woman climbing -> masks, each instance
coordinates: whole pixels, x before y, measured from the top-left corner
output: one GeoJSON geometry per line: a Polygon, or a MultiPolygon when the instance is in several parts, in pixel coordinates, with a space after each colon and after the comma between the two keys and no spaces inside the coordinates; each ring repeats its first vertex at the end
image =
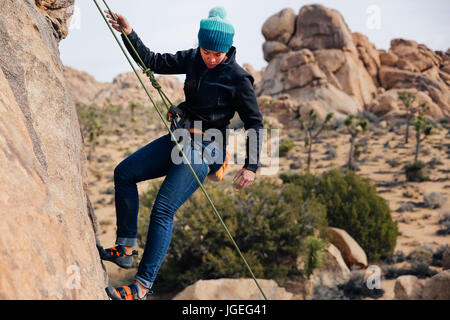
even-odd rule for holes
{"type": "MultiPolygon", "coordinates": [[[[253,87],[253,77],[240,67],[235,59],[236,49],[233,45],[234,28],[227,20],[224,7],[216,7],[210,10],[208,19],[201,19],[198,35],[198,48],[181,51],[171,54],[154,53],[144,45],[123,15],[114,12],[115,20],[106,9],[107,18],[115,30],[126,34],[147,67],[159,74],[186,74],[184,90],[186,100],[176,108],[181,115],[183,127],[194,134],[192,124],[200,122],[203,136],[201,143],[203,148],[214,145],[213,155],[219,155],[219,161],[210,162],[203,158],[200,150],[190,143],[184,146],[183,150],[188,158],[201,160],[190,162],[201,183],[208,176],[213,175],[221,168],[225,160],[228,128],[231,119],[237,111],[244,124],[245,130],[253,130],[255,139],[247,139],[245,164],[232,181],[237,181],[236,188],[241,189],[248,187],[255,179],[259,161],[263,120],[256,99],[253,87]],[[205,131],[214,129],[221,134],[221,138],[206,139],[205,131]]],[[[137,222],[139,202],[137,186],[138,182],[165,176],[154,203],[152,210],[145,248],[134,282],[129,285],[116,288],[107,287],[106,292],[110,298],[120,300],[144,299],[151,293],[151,289],[169,246],[172,237],[173,217],[180,206],[200,187],[186,163],[173,161],[173,149],[177,147],[170,134],[166,134],[149,143],[126,158],[114,169],[115,199],[117,226],[116,246],[108,249],[100,249],[100,254],[103,260],[111,261],[124,268],[130,268],[137,251],[132,249],[137,245],[137,222]]],[[[123,33],[122,39],[136,63],[138,60],[123,33]]]]}

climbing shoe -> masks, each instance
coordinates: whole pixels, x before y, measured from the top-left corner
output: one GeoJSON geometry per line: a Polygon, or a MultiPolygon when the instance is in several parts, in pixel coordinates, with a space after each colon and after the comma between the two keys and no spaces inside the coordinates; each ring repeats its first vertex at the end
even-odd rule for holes
{"type": "Polygon", "coordinates": [[[105,249],[101,246],[97,245],[101,259],[103,260],[112,262],[123,268],[127,269],[133,267],[134,256],[138,255],[138,251],[134,250],[128,255],[126,254],[124,246],[120,245],[116,245],[115,247],[105,249]]]}
{"type": "Polygon", "coordinates": [[[139,298],[139,290],[140,290],[137,284],[133,283],[127,286],[123,286],[114,288],[110,286],[105,289],[106,292],[109,297],[113,300],[146,300],[148,295],[152,294],[153,292],[152,290],[148,289],[147,288],[146,292],[143,297],[139,298]]]}

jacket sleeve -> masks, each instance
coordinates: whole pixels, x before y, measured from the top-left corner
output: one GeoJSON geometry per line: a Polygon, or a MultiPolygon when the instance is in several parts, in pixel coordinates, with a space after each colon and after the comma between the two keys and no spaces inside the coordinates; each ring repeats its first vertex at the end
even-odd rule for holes
{"type": "MultiPolygon", "coordinates": [[[[163,54],[153,52],[147,47],[143,43],[135,31],[133,30],[128,36],[129,40],[135,48],[145,65],[157,74],[185,74],[187,62],[192,54],[192,49],[182,51],[178,51],[174,54],[165,53],[163,54]]],[[[136,62],[139,64],[139,60],[132,49],[125,36],[121,34],[122,39],[128,51],[136,62]]]]}
{"type": "Polygon", "coordinates": [[[253,86],[253,78],[249,75],[244,77],[243,77],[238,81],[236,89],[236,108],[239,115],[244,124],[244,127],[247,132],[246,145],[246,156],[245,163],[243,167],[254,172],[258,169],[263,135],[263,118],[259,108],[253,86]]]}

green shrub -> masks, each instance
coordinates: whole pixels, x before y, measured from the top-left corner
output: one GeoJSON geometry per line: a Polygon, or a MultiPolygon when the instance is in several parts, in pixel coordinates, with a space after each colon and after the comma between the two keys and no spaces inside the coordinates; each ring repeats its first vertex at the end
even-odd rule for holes
{"type": "Polygon", "coordinates": [[[376,187],[367,179],[349,170],[341,171],[334,169],[317,176],[309,174],[284,174],[279,177],[286,183],[293,183],[301,187],[301,198],[316,197],[318,201],[326,207],[328,224],[333,227],[344,229],[356,240],[366,253],[369,261],[375,261],[382,257],[387,257],[391,256],[395,247],[397,234],[397,223],[392,220],[390,209],[386,201],[376,193],[376,187]]]}
{"type": "Polygon", "coordinates": [[[87,159],[92,159],[92,155],[95,151],[95,147],[99,144],[99,137],[105,132],[103,122],[104,124],[104,114],[100,111],[99,111],[95,105],[91,105],[77,104],[76,106],[78,118],[80,125],[81,131],[84,137],[89,137],[87,139],[90,143],[87,159]]]}
{"type": "Polygon", "coordinates": [[[294,141],[291,139],[286,139],[280,143],[279,150],[279,156],[282,157],[286,156],[288,152],[294,148],[294,141]]]}
{"type": "Polygon", "coordinates": [[[427,174],[426,166],[424,162],[419,160],[420,161],[409,162],[403,167],[406,177],[408,181],[413,181],[417,182],[428,181],[429,179],[428,172],[427,174]]]}
{"type": "Polygon", "coordinates": [[[410,265],[410,268],[398,268],[394,266],[390,266],[383,272],[387,280],[388,279],[394,279],[400,276],[405,275],[413,275],[421,279],[431,277],[438,273],[429,267],[432,265],[433,259],[433,252],[422,248],[419,248],[412,251],[406,258],[410,265]]]}
{"type": "Polygon", "coordinates": [[[431,265],[437,267],[442,267],[443,263],[443,259],[445,252],[449,246],[448,244],[444,244],[446,245],[442,245],[433,253],[432,258],[432,260],[431,265]]]}
{"type": "Polygon", "coordinates": [[[439,235],[450,235],[450,211],[447,211],[441,214],[441,218],[439,219],[438,223],[441,227],[436,233],[439,235]]]}
{"type": "Polygon", "coordinates": [[[323,285],[319,285],[314,287],[314,294],[311,300],[360,300],[369,297],[375,299],[377,299],[383,296],[385,292],[383,289],[376,289],[378,288],[369,289],[365,280],[363,274],[358,271],[354,271],[351,275],[349,280],[346,282],[330,288],[323,285]]]}
{"type": "Polygon", "coordinates": [[[372,289],[369,288],[363,274],[355,270],[351,275],[350,279],[345,283],[341,285],[338,285],[339,290],[343,291],[343,295],[351,300],[358,300],[363,298],[370,297],[374,299],[377,299],[383,296],[385,292],[383,289],[374,288],[372,289]]]}
{"type": "MultiPolygon", "coordinates": [[[[301,198],[301,191],[299,186],[292,184],[279,186],[273,182],[263,179],[242,190],[237,190],[225,182],[219,185],[213,185],[207,181],[203,184],[252,269],[256,277],[274,279],[281,283],[289,277],[294,275],[303,276],[303,271],[297,269],[296,261],[305,246],[306,237],[314,235],[325,238],[327,229],[325,208],[312,198],[305,201],[301,198]]],[[[189,200],[179,208],[175,218],[172,241],[155,285],[156,290],[163,292],[180,290],[200,279],[251,277],[247,269],[214,213],[201,190],[197,190],[189,200]]],[[[148,226],[150,209],[156,196],[158,188],[154,187],[143,195],[141,218],[139,229],[139,243],[143,246],[148,226]]]]}

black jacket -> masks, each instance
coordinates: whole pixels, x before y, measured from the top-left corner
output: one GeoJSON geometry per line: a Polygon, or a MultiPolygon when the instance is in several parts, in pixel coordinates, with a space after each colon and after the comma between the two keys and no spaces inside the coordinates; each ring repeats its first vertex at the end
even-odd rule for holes
{"type": "MultiPolygon", "coordinates": [[[[128,37],[146,66],[158,74],[186,74],[186,79],[184,85],[185,101],[178,106],[187,113],[192,120],[201,120],[203,130],[214,128],[221,130],[225,139],[224,148],[226,147],[227,141],[226,129],[229,125],[231,119],[237,111],[244,124],[245,130],[252,129],[256,130],[257,143],[250,145],[248,141],[255,141],[247,138],[246,150],[247,152],[244,167],[255,172],[258,168],[262,139],[263,122],[262,115],[258,106],[253,86],[254,78],[235,61],[236,49],[233,45],[228,52],[226,61],[218,65],[213,69],[208,69],[203,61],[199,48],[178,51],[174,54],[166,53],[162,54],[153,52],[143,44],[134,29],[128,37]]],[[[135,61],[139,61],[122,33],[122,38],[126,47],[135,61]]]]}

